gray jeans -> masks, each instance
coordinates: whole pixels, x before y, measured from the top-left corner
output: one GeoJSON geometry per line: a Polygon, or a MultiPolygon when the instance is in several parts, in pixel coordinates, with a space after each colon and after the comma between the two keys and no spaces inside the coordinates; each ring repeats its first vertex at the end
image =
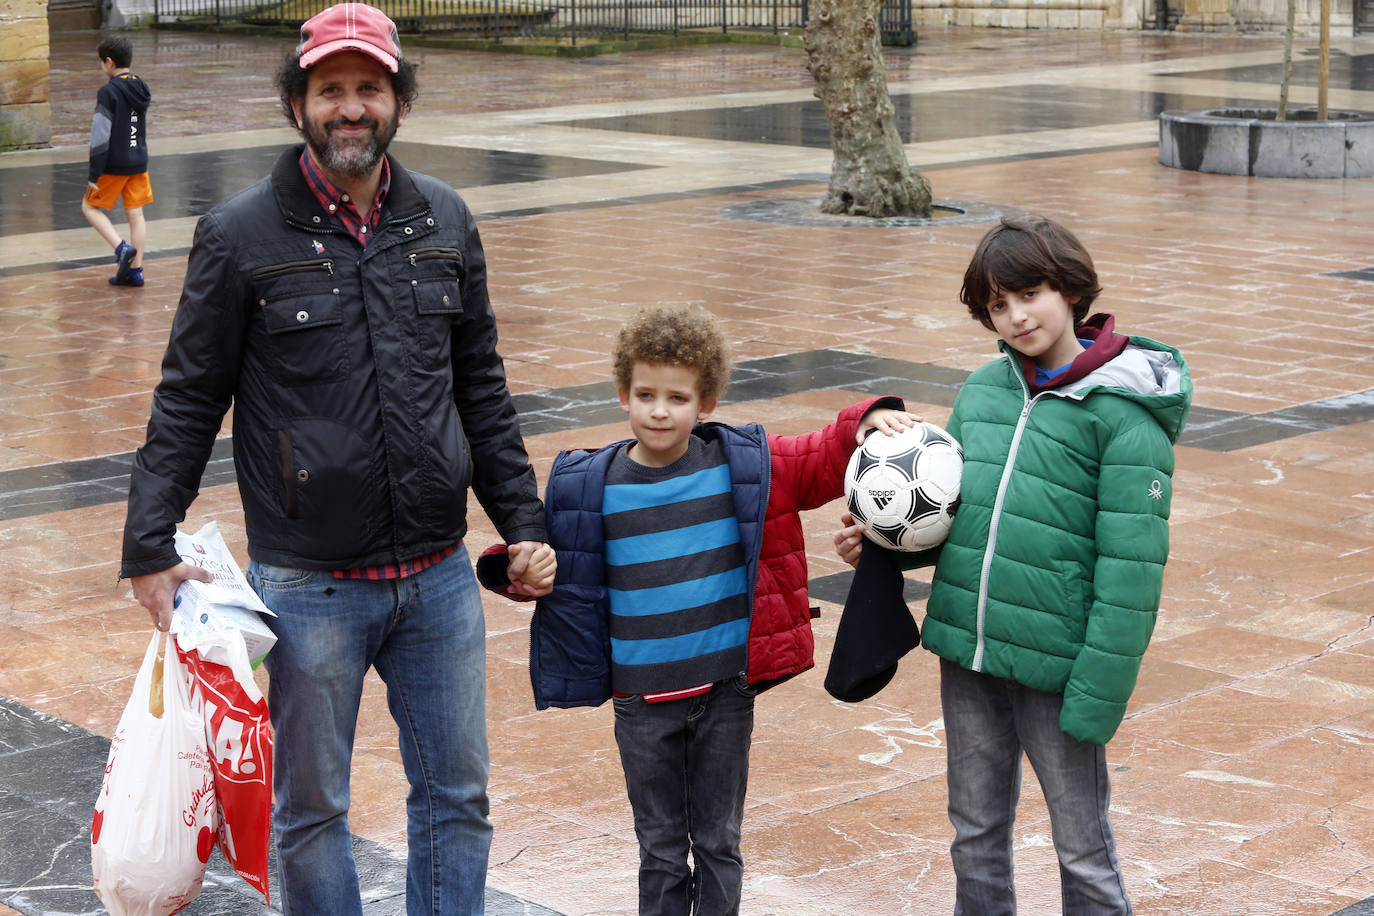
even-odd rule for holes
{"type": "Polygon", "coordinates": [[[716,683],[707,695],[649,704],[641,697],[615,698],[615,732],[640,845],[639,916],[737,916],[741,902],[743,866],[740,844],[754,715],[755,691],[737,679],[716,683]]]}
{"type": "Polygon", "coordinates": [[[1063,696],[1034,690],[1013,682],[976,673],[941,659],[941,697],[947,740],[949,815],[957,834],[950,850],[957,879],[955,916],[1011,916],[1016,910],[1012,860],[1013,828],[1021,781],[1021,756],[1024,751],[1043,790],[1050,815],[1053,840],[1060,865],[1063,913],[1067,916],[1131,913],[1108,815],[1110,788],[1104,747],[1075,740],[1062,732],[1058,725],[1063,696]]]}

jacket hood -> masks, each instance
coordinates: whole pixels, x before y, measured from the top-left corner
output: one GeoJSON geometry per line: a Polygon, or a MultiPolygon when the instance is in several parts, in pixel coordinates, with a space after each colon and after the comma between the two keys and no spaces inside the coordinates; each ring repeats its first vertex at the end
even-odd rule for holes
{"type": "Polygon", "coordinates": [[[1172,443],[1176,443],[1184,428],[1191,403],[1192,383],[1187,365],[1179,351],[1150,338],[1130,336],[1126,346],[1119,355],[1070,385],[1065,386],[1063,393],[1068,397],[1081,398],[1093,393],[1110,393],[1136,400],[1152,414],[1172,443]]]}
{"type": "Polygon", "coordinates": [[[1092,343],[1074,361],[1066,372],[1046,385],[1035,385],[1035,363],[1000,340],[998,344],[1007,358],[1018,370],[1032,397],[1050,391],[1062,396],[1080,399],[1091,393],[1114,393],[1137,400],[1150,411],[1172,442],[1176,443],[1184,427],[1192,398],[1192,383],[1186,363],[1178,350],[1149,338],[1123,335],[1114,332],[1114,316],[1098,312],[1076,329],[1077,336],[1092,343]]]}
{"type": "Polygon", "coordinates": [[[148,85],[140,78],[132,74],[126,74],[109,78],[108,85],[121,95],[131,109],[142,110],[147,108],[151,99],[151,91],[148,85]]]}
{"type": "MultiPolygon", "coordinates": [[[[1127,346],[1128,338],[1114,331],[1114,317],[1106,313],[1099,313],[1091,316],[1075,329],[1076,337],[1090,344],[1075,358],[1066,371],[1043,384],[1037,383],[1036,365],[1033,359],[1016,351],[1022,371],[1032,395],[1054,388],[1068,388],[1104,364],[1118,356],[1127,346]]],[[[1003,340],[1001,344],[1005,352],[1010,349],[1003,340]]]]}

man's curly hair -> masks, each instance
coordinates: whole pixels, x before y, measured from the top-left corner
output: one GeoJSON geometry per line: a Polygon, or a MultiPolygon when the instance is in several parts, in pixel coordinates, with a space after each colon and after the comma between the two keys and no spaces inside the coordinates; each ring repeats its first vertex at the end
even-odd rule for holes
{"type": "Polygon", "coordinates": [[[679,308],[654,307],[642,309],[631,316],[619,330],[612,353],[614,377],[618,390],[629,390],[634,363],[677,366],[697,370],[699,377],[699,395],[703,401],[718,399],[727,388],[731,367],[728,346],[719,323],[711,313],[700,307],[679,308]]]}
{"type": "MultiPolygon", "coordinates": [[[[280,99],[281,110],[288,123],[299,131],[303,130],[296,118],[293,103],[295,99],[304,97],[308,89],[310,69],[301,69],[299,48],[288,53],[279,66],[275,77],[280,99]]],[[[397,102],[399,114],[405,115],[409,113],[419,93],[416,66],[404,58],[398,58],[398,69],[396,73],[387,73],[397,102]]]]}

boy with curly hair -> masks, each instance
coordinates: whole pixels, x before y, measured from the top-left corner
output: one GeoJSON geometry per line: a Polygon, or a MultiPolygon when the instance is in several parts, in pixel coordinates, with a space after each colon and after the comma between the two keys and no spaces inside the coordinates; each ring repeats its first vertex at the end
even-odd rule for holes
{"type": "Polygon", "coordinates": [[[728,349],[716,319],[703,309],[654,308],[638,312],[621,328],[613,351],[614,380],[634,437],[598,449],[565,451],[556,457],[544,495],[551,542],[560,559],[553,592],[538,601],[532,623],[531,677],[538,708],[596,706],[613,697],[616,737],[640,846],[639,913],[671,916],[738,913],[742,892],[741,831],[756,694],[814,665],[801,512],[841,496],[847,459],[866,432],[888,433],[917,422],[897,398],[873,398],[847,408],[826,428],[801,436],[767,435],[761,426],[708,423],[731,374],[728,349]]]}

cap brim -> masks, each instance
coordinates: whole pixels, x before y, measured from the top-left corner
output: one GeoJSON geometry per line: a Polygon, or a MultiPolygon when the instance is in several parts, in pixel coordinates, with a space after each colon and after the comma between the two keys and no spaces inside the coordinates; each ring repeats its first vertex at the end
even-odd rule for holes
{"type": "Polygon", "coordinates": [[[341,51],[350,50],[358,51],[372,57],[393,73],[398,72],[398,62],[396,57],[368,42],[353,38],[345,38],[324,43],[308,51],[300,57],[299,65],[303,69],[308,69],[323,58],[341,51]]]}

